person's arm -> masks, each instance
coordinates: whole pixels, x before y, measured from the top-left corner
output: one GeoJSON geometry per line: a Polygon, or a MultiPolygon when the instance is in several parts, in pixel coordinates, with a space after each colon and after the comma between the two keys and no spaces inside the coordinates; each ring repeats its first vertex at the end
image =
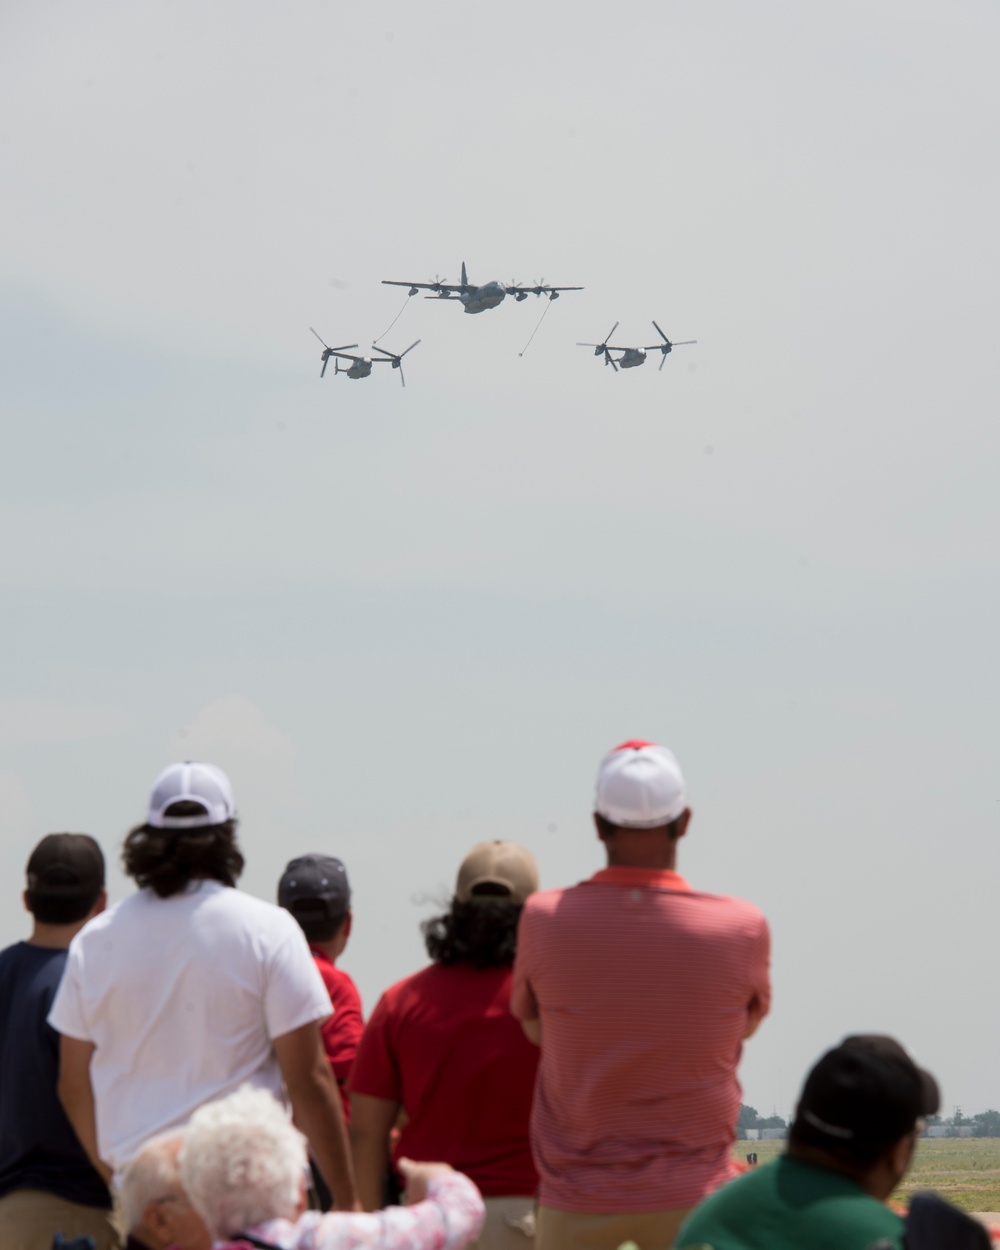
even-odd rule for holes
{"type": "Polygon", "coordinates": [[[753,1036],[770,1009],[771,992],[769,966],[770,958],[770,934],[766,921],[761,917],[761,929],[752,951],[750,965],[751,995],[747,1009],[747,1026],[744,1035],[744,1041],[753,1036]]]}
{"type": "Polygon", "coordinates": [[[60,1038],[60,1059],[57,1091],[61,1103],[80,1143],[95,1169],[108,1184],[112,1179],[112,1170],[100,1157],[98,1149],[94,1098],[90,1074],[90,1066],[95,1044],[62,1034],[60,1038]]]}
{"type": "Polygon", "coordinates": [[[529,924],[522,910],[518,933],[518,944],[512,976],[512,984],[510,1008],[511,1012],[520,1022],[527,1039],[536,1045],[541,1046],[541,1025],[540,1012],[536,996],[530,981],[528,953],[530,947],[529,924]]]}
{"type": "Polygon", "coordinates": [[[390,1160],[389,1134],[398,1116],[400,1106],[399,1102],[351,1091],[351,1115],[350,1136],[359,1196],[364,1211],[377,1211],[383,1206],[383,1182],[390,1160]]]}
{"type": "Polygon", "coordinates": [[[376,1246],[383,1250],[464,1250],[475,1242],[481,1231],[485,1212],[482,1198],[474,1184],[465,1176],[441,1164],[412,1163],[401,1159],[398,1164],[406,1182],[406,1205],[390,1207],[380,1212],[348,1216],[327,1214],[318,1218],[310,1227],[307,1240],[317,1250],[343,1250],[344,1246],[376,1246]]]}
{"type": "Polygon", "coordinates": [[[331,998],[334,1008],[334,1015],[322,1025],[324,1047],[339,1087],[344,1095],[364,1029],[361,999],[354,984],[344,975],[335,992],[331,989],[331,998]]]}
{"type": "Polygon", "coordinates": [[[307,1138],[312,1155],[333,1196],[334,1209],[342,1211],[359,1211],[356,1188],[340,1094],[322,1046],[319,1023],[312,1022],[273,1039],[272,1043],[292,1107],[295,1123],[307,1138]]]}

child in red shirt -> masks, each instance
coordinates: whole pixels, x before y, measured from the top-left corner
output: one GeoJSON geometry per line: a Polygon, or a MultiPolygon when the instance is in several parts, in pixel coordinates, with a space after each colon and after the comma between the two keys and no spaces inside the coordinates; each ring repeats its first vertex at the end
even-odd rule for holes
{"type": "Polygon", "coordinates": [[[351,893],[345,867],[338,858],[310,853],[290,861],[279,883],[277,901],[295,917],[306,936],[315,962],[330,996],[333,1013],[321,1027],[324,1047],[339,1087],[344,1108],[345,1122],[349,1123],[350,1107],[346,1085],[363,1030],[361,997],[351,977],[335,965],[347,944],[352,928],[351,893]]]}

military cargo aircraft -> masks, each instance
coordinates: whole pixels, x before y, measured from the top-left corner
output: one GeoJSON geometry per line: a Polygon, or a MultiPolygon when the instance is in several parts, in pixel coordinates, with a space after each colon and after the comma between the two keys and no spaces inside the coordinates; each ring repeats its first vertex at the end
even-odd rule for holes
{"type": "Polygon", "coordinates": [[[461,269],[461,283],[451,285],[445,280],[437,279],[431,283],[409,282],[393,280],[383,280],[383,284],[408,287],[411,297],[423,289],[435,293],[424,298],[460,301],[466,313],[475,314],[497,307],[509,295],[521,302],[531,294],[538,296],[545,295],[551,300],[559,298],[560,292],[585,289],[581,287],[558,287],[546,285],[543,281],[531,286],[525,286],[514,282],[507,284],[494,280],[479,286],[468,282],[466,265],[463,261],[461,269]]]}

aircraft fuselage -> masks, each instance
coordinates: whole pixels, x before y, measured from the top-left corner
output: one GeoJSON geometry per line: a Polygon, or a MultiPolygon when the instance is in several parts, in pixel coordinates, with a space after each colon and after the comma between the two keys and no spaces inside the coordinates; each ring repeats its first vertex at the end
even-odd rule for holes
{"type": "Polygon", "coordinates": [[[624,369],[640,366],[645,363],[646,357],[646,352],[641,349],[625,349],[624,353],[616,362],[619,368],[624,369]]]}
{"type": "Polygon", "coordinates": [[[498,306],[506,298],[506,289],[500,281],[492,281],[482,286],[475,287],[468,291],[460,294],[459,299],[463,304],[465,313],[475,314],[498,306]]]}
{"type": "Polygon", "coordinates": [[[336,371],[344,374],[349,378],[355,380],[367,377],[372,373],[372,363],[371,359],[365,358],[353,360],[347,368],[341,368],[336,371]]]}

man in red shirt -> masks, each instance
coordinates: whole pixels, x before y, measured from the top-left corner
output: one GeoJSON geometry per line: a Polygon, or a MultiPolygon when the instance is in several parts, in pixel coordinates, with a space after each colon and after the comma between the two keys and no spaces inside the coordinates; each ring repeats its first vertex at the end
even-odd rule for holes
{"type": "Polygon", "coordinates": [[[309,854],[290,861],[278,885],[278,904],[291,912],[305,933],[314,960],[330,996],[333,1013],[321,1027],[324,1048],[340,1090],[346,1121],[349,1122],[350,1108],[346,1085],[363,1029],[362,1005],[359,993],[351,977],[335,965],[347,944],[352,929],[351,892],[345,867],[338,858],[317,854],[309,854]]]}
{"type": "Polygon", "coordinates": [[[643,1250],[666,1250],[689,1209],[735,1174],[731,1153],[741,1094],[736,1072],[743,1040],[753,1033],[769,1009],[769,933],[763,915],[749,902],[694,891],[675,870],[677,845],[690,821],[683,778],[673,753],[655,744],[632,740],[609,752],[600,765],[595,806],[596,832],[606,848],[608,867],[573,888],[535,893],[521,915],[511,1008],[542,1052],[532,1119],[532,1146],[541,1177],[537,1234],[538,1250],[601,1250],[632,1240],[643,1250]]]}
{"type": "Polygon", "coordinates": [[[352,1140],[362,1203],[368,1211],[382,1206],[382,1184],[389,1161],[389,1134],[404,1112],[395,1158],[439,1159],[470,1176],[486,1201],[486,1222],[478,1243],[480,1250],[531,1250],[536,1174],[529,1143],[529,1119],[538,1054],[508,1010],[518,921],[524,901],[537,887],[537,866],[529,850],[501,841],[477,845],[462,863],[449,912],[422,925],[432,965],[386,990],[368,1022],[351,1076],[352,1140]]]}

